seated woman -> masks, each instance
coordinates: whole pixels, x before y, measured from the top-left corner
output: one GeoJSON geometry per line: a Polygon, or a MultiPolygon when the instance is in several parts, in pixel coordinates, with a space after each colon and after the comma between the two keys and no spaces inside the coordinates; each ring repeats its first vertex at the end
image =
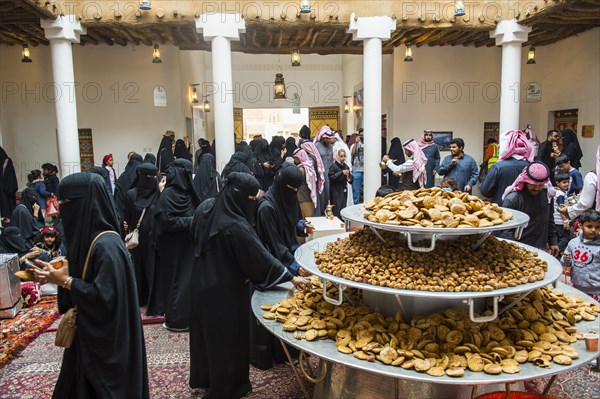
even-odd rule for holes
{"type": "Polygon", "coordinates": [[[16,254],[19,258],[19,264],[21,270],[25,269],[25,261],[34,259],[40,255],[40,251],[27,245],[21,234],[19,228],[15,227],[6,227],[0,235],[0,254],[16,254]]]}
{"type": "Polygon", "coordinates": [[[22,191],[20,203],[13,211],[11,217],[11,226],[18,227],[20,230],[22,236],[29,248],[33,247],[35,238],[44,224],[39,220],[40,212],[40,207],[37,202],[37,194],[33,188],[30,187],[22,191]]]}
{"type": "Polygon", "coordinates": [[[41,283],[51,282],[63,288],[59,290],[59,310],[64,313],[73,306],[77,306],[77,329],[71,348],[65,349],[60,373],[52,398],[149,398],[149,394],[145,346],[137,297],[133,267],[128,251],[118,233],[119,222],[105,187],[104,181],[98,176],[90,173],[77,173],[65,177],[59,185],[60,207],[68,249],[67,260],[62,268],[56,270],[48,263],[36,261],[44,270],[33,269],[41,283]]]}

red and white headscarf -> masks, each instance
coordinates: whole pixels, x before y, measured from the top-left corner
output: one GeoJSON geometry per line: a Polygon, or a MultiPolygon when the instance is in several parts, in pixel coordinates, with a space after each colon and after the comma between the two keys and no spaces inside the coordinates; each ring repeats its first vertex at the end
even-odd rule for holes
{"type": "Polygon", "coordinates": [[[425,140],[424,136],[427,134],[432,134],[432,131],[430,130],[424,130],[421,137],[418,141],[418,146],[422,149],[432,145],[435,145],[435,143],[432,139],[430,142],[425,141],[425,140]]]}
{"type": "Polygon", "coordinates": [[[512,130],[505,133],[508,141],[506,143],[506,150],[499,158],[500,161],[505,160],[511,157],[518,159],[524,159],[530,162],[534,162],[534,149],[531,144],[526,135],[523,131],[517,130],[512,130]]]}
{"type": "Polygon", "coordinates": [[[305,150],[307,154],[311,156],[315,159],[317,164],[317,168],[316,173],[318,173],[319,178],[318,183],[318,187],[319,193],[323,193],[325,178],[325,168],[320,154],[314,143],[310,141],[306,141],[298,140],[297,145],[300,148],[305,150]]]}
{"type": "Polygon", "coordinates": [[[403,144],[403,147],[413,153],[413,182],[419,182],[420,187],[424,187],[427,182],[427,177],[426,168],[427,158],[423,152],[421,147],[417,143],[413,138],[403,144]]]}
{"type": "Polygon", "coordinates": [[[549,177],[550,175],[547,167],[543,162],[536,161],[525,167],[513,184],[506,189],[502,197],[503,200],[510,193],[514,191],[521,191],[527,183],[532,184],[544,184],[544,186],[547,190],[548,202],[555,196],[556,192],[552,185],[549,177]]]}
{"type": "Polygon", "coordinates": [[[319,132],[315,137],[313,141],[315,143],[320,142],[323,137],[330,138],[334,138],[335,136],[335,132],[328,126],[326,125],[321,128],[319,132]]]}
{"type": "Polygon", "coordinates": [[[596,209],[599,213],[600,211],[600,145],[599,145],[597,150],[596,151],[596,209]]]}
{"type": "Polygon", "coordinates": [[[301,148],[297,148],[293,153],[293,157],[297,158],[300,162],[304,169],[306,182],[310,191],[311,200],[316,208],[317,205],[317,173],[314,168],[312,160],[308,154],[305,150],[301,148]]]}

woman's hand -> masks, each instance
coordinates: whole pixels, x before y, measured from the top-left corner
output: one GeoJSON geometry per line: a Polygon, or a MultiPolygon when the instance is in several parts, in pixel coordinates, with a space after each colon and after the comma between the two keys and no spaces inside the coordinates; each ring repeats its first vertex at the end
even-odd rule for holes
{"type": "Polygon", "coordinates": [[[159,183],[158,188],[159,186],[159,191],[162,193],[166,185],[166,176],[163,176],[159,183]]]}
{"type": "Polygon", "coordinates": [[[298,270],[298,274],[299,276],[307,278],[311,276],[312,274],[304,269],[305,268],[300,267],[298,270]]]}
{"type": "Polygon", "coordinates": [[[291,282],[298,289],[303,291],[312,289],[312,285],[309,280],[303,277],[294,277],[291,282]]]}
{"type": "Polygon", "coordinates": [[[40,207],[39,204],[35,203],[34,203],[32,207],[33,211],[33,215],[37,218],[39,214],[40,207]]]}
{"type": "Polygon", "coordinates": [[[69,277],[68,262],[66,258],[63,261],[63,265],[60,269],[56,269],[49,263],[38,260],[34,260],[36,264],[42,269],[34,268],[29,269],[36,275],[36,280],[42,284],[49,283],[55,284],[62,287],[69,277]]]}

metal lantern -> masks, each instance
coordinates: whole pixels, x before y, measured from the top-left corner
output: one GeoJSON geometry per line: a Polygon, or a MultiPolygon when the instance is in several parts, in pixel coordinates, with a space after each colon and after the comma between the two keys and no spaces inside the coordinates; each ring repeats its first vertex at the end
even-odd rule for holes
{"type": "Polygon", "coordinates": [[[153,58],[152,63],[162,63],[162,61],[160,57],[160,54],[159,45],[155,43],[153,53],[153,58]]]}
{"type": "Polygon", "coordinates": [[[311,0],[301,0],[300,3],[300,12],[303,13],[311,13],[312,9],[311,2],[311,0]]]}
{"type": "Polygon", "coordinates": [[[454,8],[455,16],[464,16],[465,14],[465,10],[464,1],[460,0],[454,0],[454,8]]]}
{"type": "Polygon", "coordinates": [[[193,87],[192,100],[192,104],[198,104],[199,102],[196,89],[194,88],[193,87]]]}
{"type": "Polygon", "coordinates": [[[30,52],[28,46],[28,44],[24,44],[23,47],[22,54],[22,58],[21,62],[26,63],[31,63],[32,61],[32,59],[30,57],[30,52]]]}
{"type": "Polygon", "coordinates": [[[413,61],[412,54],[411,44],[406,44],[405,56],[404,61],[407,62],[411,62],[413,61]]]}
{"type": "Polygon", "coordinates": [[[301,66],[301,57],[300,52],[298,48],[294,48],[291,54],[291,63],[292,67],[297,67],[301,66]]]}
{"type": "Polygon", "coordinates": [[[527,58],[527,64],[536,64],[536,59],[535,61],[536,56],[535,52],[535,48],[533,47],[534,46],[530,47],[527,58]]]}
{"type": "Polygon", "coordinates": [[[282,74],[277,72],[274,84],[274,99],[286,99],[286,91],[284,79],[282,74]]]}
{"type": "Polygon", "coordinates": [[[140,0],[139,3],[139,8],[142,10],[151,10],[151,6],[152,2],[151,0],[140,0]]]}
{"type": "Polygon", "coordinates": [[[210,112],[211,110],[211,105],[207,98],[203,103],[203,108],[204,112],[210,112]]]}
{"type": "Polygon", "coordinates": [[[348,101],[346,99],[344,107],[344,113],[348,113],[350,112],[349,107],[348,101]]]}

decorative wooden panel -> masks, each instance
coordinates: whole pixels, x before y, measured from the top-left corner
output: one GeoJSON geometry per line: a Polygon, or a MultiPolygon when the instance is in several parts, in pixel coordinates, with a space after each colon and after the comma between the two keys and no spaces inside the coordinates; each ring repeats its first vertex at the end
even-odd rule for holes
{"type": "Polygon", "coordinates": [[[311,138],[315,137],[323,126],[327,125],[333,130],[339,130],[340,112],[340,106],[336,107],[319,107],[309,108],[309,123],[311,131],[311,138]]]}
{"type": "Polygon", "coordinates": [[[237,144],[243,140],[243,109],[241,108],[234,108],[234,124],[235,140],[237,144]]]}
{"type": "Polygon", "coordinates": [[[568,110],[555,111],[554,114],[555,121],[554,124],[554,129],[555,129],[562,133],[566,129],[570,129],[577,134],[578,118],[578,109],[572,109],[568,110]]]}
{"type": "Polygon", "coordinates": [[[92,129],[87,128],[85,129],[78,129],[79,143],[80,156],[81,172],[86,171],[94,166],[94,159],[93,144],[92,129]]]}

